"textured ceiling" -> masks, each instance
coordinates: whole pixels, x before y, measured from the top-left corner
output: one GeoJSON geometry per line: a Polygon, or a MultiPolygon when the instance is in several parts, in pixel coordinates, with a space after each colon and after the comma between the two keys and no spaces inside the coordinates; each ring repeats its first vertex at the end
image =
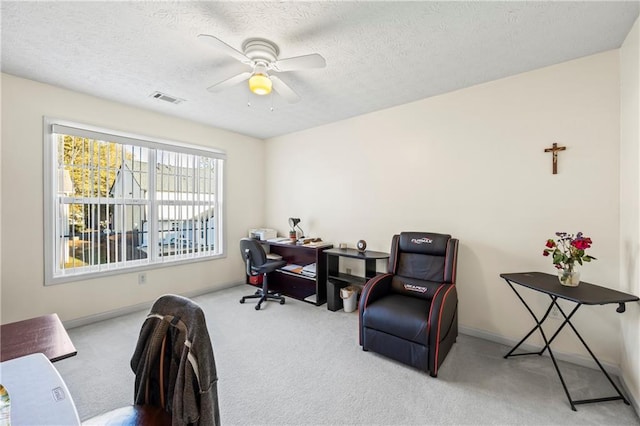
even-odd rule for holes
{"type": "Polygon", "coordinates": [[[485,2],[481,1],[431,2],[48,2],[1,2],[2,72],[156,111],[261,138],[290,133],[546,66],[619,47],[638,16],[640,2],[485,2]],[[200,33],[212,34],[238,50],[246,38],[259,37],[270,39],[280,47],[280,58],[319,53],[326,59],[327,67],[278,74],[303,100],[290,105],[277,95],[261,97],[249,93],[246,83],[212,94],[205,88],[248,69],[238,61],[215,50],[196,38],[200,33]],[[149,97],[155,90],[186,100],[177,106],[149,97]]]}

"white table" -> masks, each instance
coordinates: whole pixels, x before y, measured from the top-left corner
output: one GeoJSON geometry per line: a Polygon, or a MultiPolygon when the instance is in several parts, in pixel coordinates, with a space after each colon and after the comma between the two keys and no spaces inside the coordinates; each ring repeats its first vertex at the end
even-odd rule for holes
{"type": "Polygon", "coordinates": [[[7,389],[11,402],[11,425],[80,425],[80,420],[75,405],[67,387],[59,373],[43,353],[37,353],[13,359],[0,363],[0,383],[7,389]]]}

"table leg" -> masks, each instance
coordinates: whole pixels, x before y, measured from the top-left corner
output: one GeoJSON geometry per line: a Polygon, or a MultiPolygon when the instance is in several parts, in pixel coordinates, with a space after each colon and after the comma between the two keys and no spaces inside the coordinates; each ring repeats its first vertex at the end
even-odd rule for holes
{"type": "Polygon", "coordinates": [[[552,301],[551,306],[555,305],[561,314],[565,319],[553,335],[549,340],[550,345],[563,328],[564,326],[568,324],[592,358],[596,363],[601,371],[618,394],[620,396],[614,397],[609,397],[593,399],[578,400],[574,400],[572,404],[582,404],[594,402],[599,402],[615,400],[622,400],[625,404],[630,405],[629,401],[627,400],[591,350],[586,343],[570,320],[578,309],[583,304],[577,304],[568,316],[564,312],[561,307],[557,303],[557,297],[550,295],[552,301]]]}
{"type": "Polygon", "coordinates": [[[572,311],[567,316],[557,302],[557,296],[550,295],[551,302],[544,315],[540,321],[535,314],[515,288],[508,280],[506,280],[509,285],[536,322],[536,326],[504,356],[505,359],[509,357],[534,354],[541,355],[546,349],[548,351],[571,407],[572,411],[577,411],[575,405],[580,404],[592,403],[618,400],[622,400],[626,405],[630,405],[629,401],[624,397],[622,393],[591,350],[570,321],[582,304],[578,303],[572,311]],[[592,358],[618,394],[618,396],[579,400],[572,400],[550,345],[566,325],[570,325],[569,326],[589,353],[592,358]],[[529,337],[537,330],[539,330],[545,344],[541,351],[515,354],[513,352],[529,337]],[[547,341],[542,325],[549,315],[554,304],[564,318],[564,320],[551,337],[547,341]]]}
{"type": "MultiPolygon", "coordinates": [[[[560,306],[557,302],[557,297],[555,296],[549,295],[552,301],[548,309],[549,312],[553,308],[554,304],[563,317],[564,317],[564,321],[560,325],[552,336],[549,340],[549,345],[554,341],[557,336],[564,327],[567,324],[571,325],[570,320],[577,311],[582,304],[577,304],[573,310],[572,310],[568,316],[564,312],[560,306]]],[[[542,348],[541,353],[543,353],[547,346],[542,348]]]]}
{"type": "Polygon", "coordinates": [[[509,281],[507,281],[508,285],[509,285],[533,318],[536,324],[509,352],[504,356],[505,359],[511,356],[520,356],[525,355],[536,354],[541,355],[544,350],[537,352],[533,352],[514,354],[512,353],[523,343],[538,329],[541,329],[541,325],[542,325],[549,315],[552,307],[550,305],[549,307],[543,316],[541,320],[538,320],[534,312],[530,308],[514,287],[509,281]]]}
{"type": "Polygon", "coordinates": [[[536,326],[513,348],[509,352],[504,358],[507,358],[511,356],[517,356],[535,354],[540,355],[547,349],[552,360],[554,367],[562,385],[572,410],[577,411],[564,380],[554,355],[549,345],[551,343],[547,339],[542,326],[543,323],[548,317],[555,301],[550,304],[541,321],[539,321],[535,314],[522,297],[508,280],[506,280],[509,285],[536,322],[536,326]],[[544,348],[538,352],[533,352],[516,354],[512,354],[536,329],[539,330],[545,344],[544,348]]]}
{"type": "Polygon", "coordinates": [[[574,401],[575,404],[583,404],[587,403],[608,401],[617,400],[622,400],[626,405],[630,405],[630,402],[624,396],[620,390],[603,367],[599,361],[575,328],[572,323],[568,322],[569,325],[583,345],[588,352],[592,358],[596,363],[601,371],[605,376],[616,391],[618,396],[582,400],[574,401]]]}

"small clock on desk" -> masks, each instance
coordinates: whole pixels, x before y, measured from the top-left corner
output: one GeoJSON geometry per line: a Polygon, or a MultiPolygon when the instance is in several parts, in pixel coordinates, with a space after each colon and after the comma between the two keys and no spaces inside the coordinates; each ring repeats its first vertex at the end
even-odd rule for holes
{"type": "Polygon", "coordinates": [[[362,253],[365,252],[366,248],[366,244],[367,245],[365,240],[359,240],[356,245],[357,250],[362,253]]]}

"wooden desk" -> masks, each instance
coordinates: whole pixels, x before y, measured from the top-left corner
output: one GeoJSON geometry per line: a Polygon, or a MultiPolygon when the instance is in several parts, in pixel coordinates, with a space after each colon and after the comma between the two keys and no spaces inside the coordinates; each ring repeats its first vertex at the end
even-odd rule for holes
{"type": "Polygon", "coordinates": [[[52,362],[74,356],[77,352],[58,316],[56,313],[7,324],[0,325],[0,362],[35,353],[42,353],[52,362]]]}
{"type": "Polygon", "coordinates": [[[546,349],[549,354],[562,385],[572,410],[576,411],[576,405],[618,400],[622,400],[626,405],[631,404],[614,382],[571,322],[572,317],[582,305],[599,305],[618,304],[617,313],[625,313],[625,304],[639,301],[640,297],[581,281],[578,287],[570,287],[562,286],[559,282],[557,276],[539,272],[528,272],[526,273],[504,273],[500,275],[512,289],[533,318],[536,324],[523,339],[506,354],[504,358],[526,355],[542,355],[546,349]],[[611,385],[616,391],[618,395],[599,398],[576,400],[572,399],[550,345],[566,325],[570,327],[591,356],[611,385]],[[516,289],[514,284],[548,295],[551,302],[540,320],[516,289]],[[541,350],[536,352],[514,353],[519,346],[533,334],[536,330],[540,332],[545,344],[541,350]],[[549,339],[541,326],[549,317],[551,311],[554,306],[558,309],[564,320],[549,339]],[[557,303],[558,298],[574,302],[575,306],[568,315],[562,309],[557,303]]]}
{"type": "Polygon", "coordinates": [[[269,274],[269,290],[319,306],[326,303],[326,258],[323,254],[324,250],[334,247],[330,242],[319,245],[308,245],[286,244],[262,241],[268,248],[270,253],[279,255],[289,264],[296,264],[301,266],[316,263],[316,276],[312,277],[279,269],[269,274]]]}

